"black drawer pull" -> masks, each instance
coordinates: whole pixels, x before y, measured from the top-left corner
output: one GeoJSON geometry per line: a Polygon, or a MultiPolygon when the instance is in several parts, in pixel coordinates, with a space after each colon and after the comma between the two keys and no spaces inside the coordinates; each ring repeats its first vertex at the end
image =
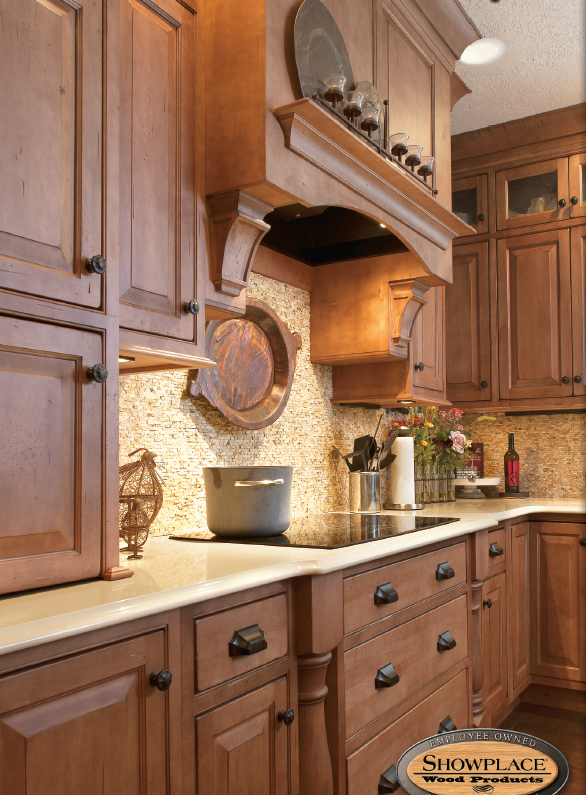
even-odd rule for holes
{"type": "Polygon", "coordinates": [[[160,691],[165,691],[170,688],[172,681],[172,675],[170,671],[166,669],[159,671],[153,671],[150,676],[150,682],[151,686],[156,687],[160,691]]]}
{"type": "Polygon", "coordinates": [[[293,709],[290,708],[286,710],[280,709],[277,716],[279,722],[283,722],[286,726],[290,726],[293,722],[295,717],[293,709]]]}
{"type": "Polygon", "coordinates": [[[489,547],[489,557],[496,557],[504,555],[504,550],[498,542],[492,542],[489,547]]]}
{"type": "Polygon", "coordinates": [[[267,643],[264,638],[264,634],[257,623],[248,627],[235,631],[233,636],[229,644],[229,656],[250,655],[258,653],[267,648],[267,643]]]}
{"type": "Polygon", "coordinates": [[[439,635],[437,645],[437,650],[440,652],[450,650],[456,647],[456,642],[449,630],[439,635]]]}
{"type": "Polygon", "coordinates": [[[438,734],[446,733],[458,729],[449,715],[441,721],[439,725],[438,734]]]}
{"type": "Polygon", "coordinates": [[[381,585],[377,586],[374,596],[374,604],[378,605],[383,604],[390,604],[398,601],[399,595],[393,587],[390,581],[381,585]]]}
{"type": "Polygon", "coordinates": [[[399,676],[391,663],[390,663],[382,668],[378,669],[375,679],[375,688],[377,689],[395,686],[399,681],[399,676]]]}
{"type": "Polygon", "coordinates": [[[486,600],[483,600],[483,606],[485,606],[489,608],[489,609],[492,608],[493,603],[491,598],[490,598],[486,600]]]}
{"type": "Polygon", "coordinates": [[[455,577],[455,573],[454,569],[450,565],[448,561],[438,564],[436,571],[436,579],[437,581],[450,579],[455,577]]]}
{"type": "Polygon", "coordinates": [[[400,786],[395,765],[391,765],[385,772],[381,774],[378,786],[378,791],[379,795],[384,795],[395,792],[400,786]]]}

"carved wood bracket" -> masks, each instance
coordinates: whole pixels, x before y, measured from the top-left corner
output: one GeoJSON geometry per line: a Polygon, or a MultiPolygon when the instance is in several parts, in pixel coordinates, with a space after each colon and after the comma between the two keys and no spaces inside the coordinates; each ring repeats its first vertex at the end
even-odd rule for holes
{"type": "Polygon", "coordinates": [[[251,266],[257,249],[263,237],[270,230],[270,225],[263,221],[264,216],[273,210],[272,206],[241,191],[232,191],[208,196],[208,201],[212,211],[210,222],[211,242],[211,278],[217,292],[237,297],[247,285],[251,266]]]}
{"type": "Polygon", "coordinates": [[[408,358],[408,345],[412,338],[413,326],[418,313],[427,302],[425,294],[429,289],[428,285],[416,279],[411,279],[389,283],[389,352],[399,357],[408,358]]]}

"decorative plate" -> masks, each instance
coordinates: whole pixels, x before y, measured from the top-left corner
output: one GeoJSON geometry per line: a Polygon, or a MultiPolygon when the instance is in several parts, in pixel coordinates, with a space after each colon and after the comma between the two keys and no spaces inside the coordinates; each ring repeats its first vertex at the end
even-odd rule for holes
{"type": "Polygon", "coordinates": [[[332,15],[320,0],[304,0],[297,14],[294,31],[295,57],[303,96],[311,98],[316,91],[323,99],[325,87],[322,81],[330,75],[342,74],[346,77],[345,94],[354,88],[354,78],[349,57],[343,37],[332,15]]]}
{"type": "Polygon", "coordinates": [[[280,417],[288,401],[296,364],[296,354],[302,343],[299,333],[292,333],[269,305],[262,301],[249,299],[244,317],[211,322],[207,324],[205,355],[217,363],[216,367],[198,370],[197,378],[189,384],[189,393],[195,397],[201,395],[233,424],[249,429],[259,429],[269,426],[280,417]]]}
{"type": "MultiPolygon", "coordinates": [[[[384,129],[385,107],[377,89],[373,84],[367,81],[363,81],[356,86],[356,91],[360,91],[363,95],[363,109],[367,102],[380,109],[380,121],[378,130],[372,132],[372,139],[375,143],[384,148],[384,129]]],[[[358,130],[364,117],[362,114],[356,121],[358,130]]]]}

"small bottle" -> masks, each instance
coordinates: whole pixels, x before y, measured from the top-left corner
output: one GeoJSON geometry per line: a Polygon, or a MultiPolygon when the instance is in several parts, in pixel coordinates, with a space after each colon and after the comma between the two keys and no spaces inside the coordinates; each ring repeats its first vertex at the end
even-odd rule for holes
{"type": "Polygon", "coordinates": [[[514,433],[509,433],[509,448],[504,457],[505,481],[505,492],[519,493],[519,456],[514,447],[514,433]]]}

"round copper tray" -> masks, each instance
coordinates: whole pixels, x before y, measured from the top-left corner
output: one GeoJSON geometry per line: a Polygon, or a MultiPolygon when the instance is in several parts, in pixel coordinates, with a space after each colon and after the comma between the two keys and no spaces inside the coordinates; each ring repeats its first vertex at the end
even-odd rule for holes
{"type": "Polygon", "coordinates": [[[301,346],[301,336],[297,333],[293,334],[268,304],[259,300],[249,299],[245,315],[241,317],[211,322],[207,325],[205,355],[217,363],[215,368],[198,370],[197,379],[190,384],[189,391],[192,396],[201,395],[233,424],[249,429],[260,429],[274,423],[282,413],[288,401],[295,369],[297,351],[301,346]]]}

